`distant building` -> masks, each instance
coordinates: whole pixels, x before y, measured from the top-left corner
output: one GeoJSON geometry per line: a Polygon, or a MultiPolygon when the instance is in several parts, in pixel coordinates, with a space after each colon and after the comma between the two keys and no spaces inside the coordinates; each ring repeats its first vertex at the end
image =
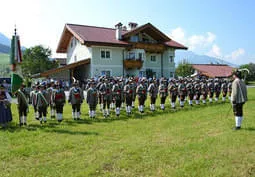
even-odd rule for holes
{"type": "Polygon", "coordinates": [[[185,46],[176,42],[160,31],[150,23],[140,26],[135,23],[129,23],[129,27],[128,29],[120,23],[115,25],[115,29],[111,28],[71,24],[66,24],[60,39],[57,49],[57,53],[67,53],[67,65],[56,69],[50,70],[41,74],[41,76],[47,77],[56,75],[58,73],[61,75],[67,75],[71,78],[74,77],[80,81],[84,78],[97,77],[102,75],[111,76],[123,76],[158,77],[164,76],[167,77],[174,77],[175,69],[175,64],[174,60],[175,56],[175,50],[180,49],[188,50],[185,46]]]}
{"type": "Polygon", "coordinates": [[[232,67],[227,65],[213,64],[192,64],[192,66],[195,70],[195,73],[200,76],[203,76],[211,78],[226,78],[231,76],[233,71],[235,68],[232,67]]]}

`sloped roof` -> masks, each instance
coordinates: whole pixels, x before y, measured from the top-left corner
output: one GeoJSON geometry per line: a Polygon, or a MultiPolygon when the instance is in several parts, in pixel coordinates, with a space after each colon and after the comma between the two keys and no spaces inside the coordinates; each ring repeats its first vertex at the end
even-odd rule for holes
{"type": "Polygon", "coordinates": [[[214,78],[215,77],[230,77],[234,68],[227,65],[223,65],[207,64],[193,64],[192,67],[199,72],[200,75],[203,75],[214,78]]]}
{"type": "MultiPolygon", "coordinates": [[[[63,31],[57,48],[57,52],[60,53],[66,53],[69,42],[72,37],[73,36],[81,42],[81,44],[86,44],[91,45],[95,44],[102,45],[121,46],[125,47],[131,45],[128,41],[121,40],[117,40],[116,37],[116,29],[112,28],[99,27],[93,26],[82,25],[72,24],[66,24],[63,31]]],[[[166,45],[166,46],[171,47],[178,49],[186,49],[188,48],[184,46],[171,39],[164,34],[155,27],[149,23],[146,24],[129,31],[125,30],[122,31],[122,37],[124,38],[142,31],[148,33],[154,38],[160,41],[166,45]]]]}

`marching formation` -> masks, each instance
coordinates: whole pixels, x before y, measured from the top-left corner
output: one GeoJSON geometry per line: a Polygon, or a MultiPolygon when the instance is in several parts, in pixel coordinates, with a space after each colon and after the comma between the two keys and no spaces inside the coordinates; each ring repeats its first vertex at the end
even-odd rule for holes
{"type": "Polygon", "coordinates": [[[218,102],[221,94],[223,103],[224,102],[231,97],[231,88],[232,84],[230,80],[220,79],[198,79],[186,78],[177,80],[164,78],[158,79],[134,78],[111,78],[101,77],[98,79],[88,79],[84,90],[79,86],[79,82],[75,81],[69,91],[69,94],[67,98],[60,82],[52,80],[34,84],[30,90],[26,89],[24,84],[20,88],[15,94],[17,99],[20,126],[27,125],[27,116],[30,103],[34,110],[34,118],[42,124],[47,122],[47,113],[49,109],[51,119],[55,118],[60,123],[63,119],[63,111],[66,100],[72,107],[72,116],[74,120],[79,120],[81,117],[81,105],[85,99],[89,109],[89,118],[95,118],[96,116],[97,106],[98,104],[104,118],[110,117],[112,109],[118,117],[123,107],[129,117],[135,106],[135,100],[138,99],[138,110],[140,113],[144,113],[145,101],[149,98],[150,106],[150,111],[156,111],[156,101],[158,97],[160,100],[159,108],[163,111],[166,109],[165,105],[167,100],[169,100],[172,109],[176,109],[177,104],[182,108],[186,105],[190,106],[209,103],[218,102]]]}

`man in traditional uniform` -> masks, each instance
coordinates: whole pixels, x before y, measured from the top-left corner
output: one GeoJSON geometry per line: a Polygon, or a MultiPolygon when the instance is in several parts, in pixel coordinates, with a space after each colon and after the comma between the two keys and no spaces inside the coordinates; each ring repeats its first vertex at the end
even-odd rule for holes
{"type": "Polygon", "coordinates": [[[126,111],[127,115],[130,115],[131,113],[132,102],[133,90],[131,85],[132,81],[133,80],[127,80],[126,83],[125,87],[124,85],[124,90],[126,105],[126,111]]]}
{"type": "Polygon", "coordinates": [[[168,87],[168,91],[170,96],[170,101],[172,109],[175,109],[175,103],[177,98],[178,92],[178,88],[174,80],[171,80],[169,83],[168,87]]]}
{"type": "Polygon", "coordinates": [[[19,124],[20,126],[25,125],[27,125],[27,115],[29,106],[28,105],[27,99],[25,95],[26,95],[25,90],[25,86],[26,85],[22,84],[19,90],[15,93],[17,97],[18,106],[19,120],[19,124]]]}
{"type": "Polygon", "coordinates": [[[186,86],[188,98],[189,98],[189,105],[192,106],[193,105],[194,91],[194,87],[191,81],[192,80],[189,80],[186,86]]]}
{"type": "Polygon", "coordinates": [[[39,115],[39,120],[42,125],[42,122],[46,123],[47,121],[47,117],[46,119],[47,113],[47,111],[48,103],[46,99],[47,95],[45,94],[47,94],[45,90],[45,86],[44,85],[41,85],[37,86],[39,90],[36,96],[36,107],[38,111],[39,115]]]}
{"type": "Polygon", "coordinates": [[[167,93],[168,88],[167,87],[165,78],[161,78],[160,81],[159,89],[158,89],[160,100],[160,106],[161,110],[164,110],[165,108],[165,101],[168,95],[168,91],[167,93]]]}
{"type": "MultiPolygon", "coordinates": [[[[100,107],[100,111],[103,111],[103,105],[101,92],[98,92],[98,100],[99,98],[98,102],[100,107]]],[[[101,86],[103,83],[104,78],[102,77],[101,76],[98,80],[97,84],[96,85],[95,89],[99,90],[101,86]]]]}
{"type": "Polygon", "coordinates": [[[87,91],[87,94],[86,101],[89,106],[89,117],[91,118],[95,118],[96,114],[96,107],[98,103],[98,94],[95,84],[96,83],[92,80],[88,82],[89,87],[87,91]]]}
{"type": "Polygon", "coordinates": [[[219,96],[221,92],[221,87],[218,77],[217,79],[216,77],[214,86],[215,96],[215,101],[217,102],[219,100],[219,96]]]}
{"type": "Polygon", "coordinates": [[[50,80],[50,83],[48,84],[47,93],[48,93],[48,97],[46,98],[49,104],[50,108],[50,114],[51,118],[55,118],[55,111],[56,111],[54,106],[52,105],[54,105],[52,100],[52,96],[55,89],[55,85],[54,80],[50,80]]]}
{"type": "Polygon", "coordinates": [[[136,89],[136,93],[138,100],[138,111],[139,109],[140,113],[144,113],[144,104],[146,99],[147,91],[145,85],[144,86],[145,79],[142,79],[136,89]]]}
{"type": "Polygon", "coordinates": [[[196,105],[199,105],[200,103],[201,90],[201,86],[199,82],[199,80],[196,80],[194,84],[195,95],[196,105]]]}
{"type": "Polygon", "coordinates": [[[180,107],[183,108],[184,106],[184,102],[186,93],[186,89],[183,79],[180,79],[178,87],[178,93],[180,101],[180,107]]]}
{"type": "Polygon", "coordinates": [[[78,81],[76,81],[73,83],[73,87],[70,89],[69,94],[68,102],[72,105],[72,116],[74,120],[79,120],[80,118],[80,111],[81,105],[83,102],[84,98],[83,91],[79,86],[78,81]]]}
{"type": "Polygon", "coordinates": [[[201,90],[202,100],[203,104],[206,104],[206,101],[208,93],[208,87],[205,79],[203,79],[201,85],[201,90]]]}
{"type": "Polygon", "coordinates": [[[30,97],[31,103],[34,109],[34,116],[36,120],[39,120],[39,115],[38,111],[36,107],[36,96],[39,90],[37,86],[39,85],[37,84],[32,86],[33,89],[30,93],[30,97]]]}
{"type": "Polygon", "coordinates": [[[136,95],[137,83],[135,79],[133,78],[131,78],[132,81],[131,86],[130,84],[132,91],[133,89],[132,94],[132,108],[136,107],[135,106],[136,95]]]}
{"type": "Polygon", "coordinates": [[[117,79],[115,82],[117,82],[113,85],[112,92],[113,96],[113,100],[115,104],[116,108],[115,109],[116,116],[119,116],[120,114],[120,109],[122,101],[123,89],[122,91],[120,80],[117,79]]]}
{"type": "Polygon", "coordinates": [[[214,84],[212,80],[213,79],[209,79],[207,86],[208,86],[209,96],[209,103],[212,103],[214,94],[214,84]]]}
{"type": "Polygon", "coordinates": [[[243,118],[243,104],[248,100],[247,97],[247,89],[245,84],[241,79],[241,72],[237,70],[233,74],[233,78],[234,80],[232,84],[232,88],[231,99],[233,107],[233,111],[235,116],[235,125],[234,130],[239,130],[241,127],[242,122],[243,118]]]}
{"type": "Polygon", "coordinates": [[[53,97],[52,95],[54,105],[56,108],[56,118],[58,122],[62,122],[63,118],[63,108],[66,101],[65,93],[63,87],[62,89],[62,85],[58,82],[56,84],[56,88],[54,92],[53,93],[53,97]]]}
{"type": "Polygon", "coordinates": [[[227,82],[228,81],[224,80],[221,86],[222,94],[222,101],[225,102],[226,100],[227,93],[228,91],[228,87],[227,82]]]}
{"type": "Polygon", "coordinates": [[[148,92],[150,97],[150,103],[151,101],[150,105],[150,109],[151,111],[155,111],[155,103],[157,98],[158,90],[158,86],[156,84],[156,80],[152,80],[151,79],[150,84],[148,88],[148,92]]]}
{"type": "Polygon", "coordinates": [[[100,86],[99,91],[100,92],[103,105],[103,115],[105,118],[110,116],[110,106],[112,99],[112,88],[110,86],[108,79],[104,79],[103,84],[100,86]]]}

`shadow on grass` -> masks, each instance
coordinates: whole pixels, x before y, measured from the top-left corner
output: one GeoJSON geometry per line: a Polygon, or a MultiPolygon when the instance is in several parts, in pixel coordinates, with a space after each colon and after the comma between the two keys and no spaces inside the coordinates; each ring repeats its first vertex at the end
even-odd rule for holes
{"type": "Polygon", "coordinates": [[[56,133],[64,134],[75,135],[100,135],[96,132],[92,132],[82,131],[72,131],[64,129],[49,129],[45,130],[45,132],[56,133]]]}
{"type": "Polygon", "coordinates": [[[255,131],[255,128],[253,127],[246,127],[248,128],[243,128],[244,130],[251,131],[255,131]]]}

